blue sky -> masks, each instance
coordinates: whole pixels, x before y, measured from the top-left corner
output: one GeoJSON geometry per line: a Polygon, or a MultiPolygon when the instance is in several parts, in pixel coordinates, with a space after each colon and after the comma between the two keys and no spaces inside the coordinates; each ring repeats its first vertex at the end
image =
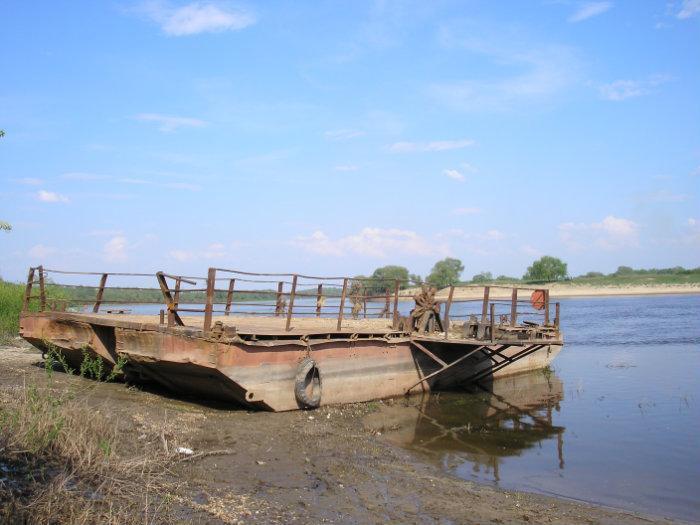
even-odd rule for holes
{"type": "Polygon", "coordinates": [[[457,1],[433,2],[3,2],[0,8],[0,129],[0,218],[13,223],[13,232],[0,235],[0,276],[21,280],[31,264],[76,270],[167,271],[203,275],[207,266],[254,270],[356,275],[386,264],[400,264],[424,276],[436,260],[451,255],[464,261],[466,278],[483,270],[517,276],[540,254],[557,255],[569,263],[570,272],[613,271],[619,264],[637,267],[699,266],[700,254],[700,1],[534,1],[528,2],[457,1]]]}

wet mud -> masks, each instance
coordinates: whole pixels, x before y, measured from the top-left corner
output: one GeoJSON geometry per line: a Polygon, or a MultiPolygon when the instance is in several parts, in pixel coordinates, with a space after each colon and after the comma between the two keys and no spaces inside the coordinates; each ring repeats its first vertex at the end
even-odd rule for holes
{"type": "MultiPolygon", "coordinates": [[[[146,436],[159,435],[160,445],[171,451],[179,451],[169,470],[175,488],[166,498],[179,522],[208,524],[237,523],[594,523],[604,524],[669,523],[673,521],[527,493],[500,490],[454,477],[420,454],[402,446],[402,440],[416,439],[416,409],[399,400],[279,413],[254,412],[195,399],[180,398],[163,391],[115,383],[107,384],[55,372],[51,380],[53,388],[78,389],[90,404],[119,426],[123,450],[137,449],[146,436]]],[[[41,384],[47,380],[39,352],[30,347],[0,347],[0,388],[8,389],[34,382],[41,384]]]]}

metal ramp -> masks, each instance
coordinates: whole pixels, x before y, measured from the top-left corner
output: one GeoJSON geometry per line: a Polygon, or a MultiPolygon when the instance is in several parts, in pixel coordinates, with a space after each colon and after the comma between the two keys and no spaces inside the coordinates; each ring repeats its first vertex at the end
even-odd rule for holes
{"type": "Polygon", "coordinates": [[[417,340],[412,340],[410,344],[439,364],[441,368],[425,376],[405,391],[407,395],[416,387],[456,366],[480,351],[484,354],[474,363],[475,367],[487,360],[491,360],[494,365],[485,369],[479,370],[464,380],[463,383],[475,383],[551,344],[556,344],[556,341],[524,343],[520,341],[516,342],[506,342],[494,344],[482,344],[470,349],[464,354],[448,363],[437,356],[417,340]],[[504,355],[503,351],[511,347],[517,347],[522,348],[511,356],[504,355]]]}

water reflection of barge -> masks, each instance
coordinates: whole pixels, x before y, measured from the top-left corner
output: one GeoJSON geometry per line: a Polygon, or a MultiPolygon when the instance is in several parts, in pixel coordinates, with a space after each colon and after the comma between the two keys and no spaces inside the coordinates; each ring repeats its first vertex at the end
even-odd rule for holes
{"type": "Polygon", "coordinates": [[[40,267],[30,269],[21,321],[21,336],[40,348],[56,347],[74,367],[86,353],[100,357],[108,367],[122,358],[128,378],[157,382],[176,391],[240,403],[250,407],[278,411],[399,396],[404,394],[446,389],[547,366],[562,348],[558,303],[551,306],[547,289],[484,286],[481,300],[456,300],[450,287],[447,300],[437,301],[434,289],[425,285],[412,291],[415,305],[408,316],[402,316],[399,307],[409,283],[355,278],[313,277],[296,274],[258,274],[210,268],[207,277],[187,277],[164,274],[137,274],[61,272],[40,267]],[[126,287],[109,285],[113,280],[153,278],[163,296],[160,315],[134,315],[117,306],[116,293],[126,287]],[[71,291],[85,291],[85,279],[100,277],[89,311],[76,311],[75,306],[86,300],[71,298],[71,291]],[[242,306],[242,298],[253,292],[264,300],[255,303],[255,311],[242,306]],[[67,287],[54,282],[65,275],[81,282],[67,287]],[[189,294],[201,294],[203,306],[186,299],[189,294]],[[61,298],[51,297],[57,289],[61,298]]]}
{"type": "Polygon", "coordinates": [[[563,445],[564,427],[553,424],[553,412],[559,410],[559,404],[563,399],[563,384],[555,374],[535,371],[493,380],[488,385],[483,384],[472,394],[459,394],[443,393],[415,396],[387,405],[382,405],[378,411],[365,417],[365,427],[380,432],[393,443],[439,458],[442,463],[455,467],[467,462],[475,472],[490,473],[495,481],[499,481],[499,466],[504,457],[517,456],[549,439],[556,439],[558,468],[564,468],[563,445]]]}

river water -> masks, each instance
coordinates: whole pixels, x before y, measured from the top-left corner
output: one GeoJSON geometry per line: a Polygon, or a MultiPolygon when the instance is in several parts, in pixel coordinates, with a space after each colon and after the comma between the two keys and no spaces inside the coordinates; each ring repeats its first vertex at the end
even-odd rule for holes
{"type": "Polygon", "coordinates": [[[643,297],[561,299],[562,323],[565,339],[564,349],[554,362],[551,372],[535,372],[493,383],[489,392],[436,394],[427,399],[400,402],[398,407],[387,407],[385,417],[396,418],[397,424],[385,437],[439,464],[459,477],[508,489],[517,489],[566,497],[645,513],[700,521],[700,296],[649,296],[643,297]]]}
{"type": "MultiPolygon", "coordinates": [[[[657,515],[700,521],[700,296],[678,295],[561,299],[561,324],[566,344],[549,371],[525,374],[486,385],[487,391],[442,393],[423,398],[414,397],[383,407],[378,414],[385,438],[441,466],[459,477],[504,488],[531,491],[657,515]]],[[[134,305],[129,308],[135,313],[157,313],[161,305],[134,305]]],[[[454,304],[453,315],[467,314],[481,305],[454,304]]],[[[237,304],[236,311],[261,311],[256,303],[237,304]]],[[[413,303],[401,302],[401,314],[407,314],[413,303]]],[[[299,299],[300,304],[315,304],[311,299],[299,299]]],[[[337,305],[337,298],[329,298],[327,306],[337,305]]]]}

